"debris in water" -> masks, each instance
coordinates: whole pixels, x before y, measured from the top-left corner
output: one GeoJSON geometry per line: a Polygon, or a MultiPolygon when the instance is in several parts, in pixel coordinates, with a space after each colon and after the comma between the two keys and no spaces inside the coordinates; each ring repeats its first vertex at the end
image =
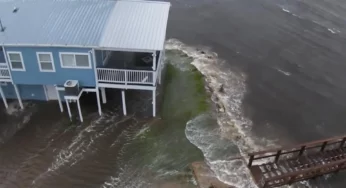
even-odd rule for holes
{"type": "Polygon", "coordinates": [[[220,93],[224,93],[224,85],[222,84],[221,83],[218,90],[220,93]]]}

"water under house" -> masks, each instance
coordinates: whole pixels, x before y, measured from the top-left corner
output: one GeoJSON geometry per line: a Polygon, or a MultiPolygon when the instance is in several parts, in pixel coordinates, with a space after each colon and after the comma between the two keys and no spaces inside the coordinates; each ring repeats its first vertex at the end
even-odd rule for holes
{"type": "Polygon", "coordinates": [[[22,100],[41,100],[46,101],[57,100],[62,113],[65,103],[70,118],[71,114],[69,103],[76,102],[78,107],[81,121],[83,121],[79,99],[84,92],[96,92],[98,111],[102,115],[101,102],[106,103],[106,88],[121,89],[122,96],[123,112],[126,116],[125,90],[147,90],[153,94],[153,116],[156,116],[156,92],[157,86],[161,81],[162,64],[165,56],[164,48],[167,24],[170,6],[169,2],[125,0],[112,1],[106,0],[34,0],[30,1],[18,0],[0,1],[0,94],[5,107],[8,108],[7,99],[17,99],[19,104],[24,109],[22,100]]]}

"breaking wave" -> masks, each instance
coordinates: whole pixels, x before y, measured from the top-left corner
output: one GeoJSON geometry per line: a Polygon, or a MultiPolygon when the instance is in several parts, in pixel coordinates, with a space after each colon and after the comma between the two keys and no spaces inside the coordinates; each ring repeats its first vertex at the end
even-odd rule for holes
{"type": "Polygon", "coordinates": [[[203,122],[207,122],[208,115],[201,115],[192,120],[187,123],[186,132],[187,138],[203,152],[206,159],[211,168],[220,180],[228,184],[238,187],[256,187],[250,180],[250,175],[243,160],[231,160],[229,159],[243,154],[249,152],[273,145],[274,141],[253,138],[250,133],[252,122],[243,116],[241,108],[242,99],[246,90],[245,83],[246,79],[246,75],[240,72],[234,72],[232,69],[228,68],[226,63],[218,58],[217,54],[212,52],[207,48],[202,48],[190,47],[175,39],[172,39],[167,42],[166,49],[171,50],[179,50],[193,58],[192,64],[204,75],[208,86],[210,88],[212,96],[212,101],[217,104],[218,108],[217,119],[218,127],[211,128],[207,125],[203,125],[203,122]]]}
{"type": "Polygon", "coordinates": [[[185,133],[190,142],[199,148],[203,153],[208,164],[219,180],[230,185],[241,188],[242,187],[253,188],[257,187],[254,183],[246,166],[246,153],[276,146],[276,140],[271,140],[257,137],[251,133],[252,125],[252,121],[244,116],[241,107],[242,102],[246,89],[245,83],[246,79],[246,75],[241,72],[232,70],[223,60],[219,59],[217,54],[213,52],[208,48],[204,47],[195,47],[189,46],[175,39],[170,39],[166,44],[166,50],[177,50],[181,51],[193,59],[192,63],[205,77],[206,82],[211,94],[212,101],[216,104],[217,110],[216,117],[218,126],[214,126],[212,119],[215,118],[213,114],[203,114],[191,120],[187,124],[185,133]]]}

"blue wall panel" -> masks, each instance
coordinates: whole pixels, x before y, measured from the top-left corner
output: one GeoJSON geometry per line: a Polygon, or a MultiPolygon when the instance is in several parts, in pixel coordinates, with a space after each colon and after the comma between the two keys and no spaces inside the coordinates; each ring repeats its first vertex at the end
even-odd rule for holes
{"type": "MultiPolygon", "coordinates": [[[[17,85],[19,92],[21,96],[22,100],[46,100],[46,97],[44,89],[42,85],[17,85]]],[[[5,97],[8,99],[17,99],[17,97],[14,88],[12,84],[6,84],[8,85],[3,85],[1,86],[4,92],[5,97]]]]}
{"type": "MultiPolygon", "coordinates": [[[[3,91],[5,96],[5,98],[10,99],[17,99],[17,98],[13,85],[9,83],[5,84],[7,85],[1,85],[3,91]]],[[[1,95],[0,97],[1,99],[1,95]]]]}
{"type": "Polygon", "coordinates": [[[41,85],[17,85],[19,86],[18,88],[21,96],[23,100],[46,100],[46,97],[43,86],[41,85]]]}
{"type": "Polygon", "coordinates": [[[23,59],[26,71],[11,71],[14,83],[18,84],[41,85],[55,85],[53,84],[64,85],[65,81],[70,79],[75,80],[79,80],[80,86],[95,87],[96,84],[94,70],[93,59],[90,53],[90,60],[92,64],[92,68],[90,69],[63,68],[61,66],[59,52],[69,52],[84,53],[88,53],[92,49],[82,48],[74,48],[52,47],[7,47],[4,49],[8,52],[9,51],[18,51],[22,52],[23,59]],[[36,52],[52,52],[54,61],[55,67],[56,72],[40,72],[36,52]]]}

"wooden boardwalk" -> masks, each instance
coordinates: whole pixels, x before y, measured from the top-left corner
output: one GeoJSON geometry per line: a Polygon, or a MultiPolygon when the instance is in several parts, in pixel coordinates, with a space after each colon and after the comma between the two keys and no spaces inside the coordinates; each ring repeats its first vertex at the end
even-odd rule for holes
{"type": "Polygon", "coordinates": [[[249,168],[253,178],[257,185],[261,188],[265,188],[276,187],[284,185],[292,184],[292,183],[315,178],[326,174],[337,173],[338,171],[346,169],[346,145],[345,147],[346,136],[336,137],[329,139],[316,141],[292,147],[263,151],[249,154],[248,168],[249,168]]]}

